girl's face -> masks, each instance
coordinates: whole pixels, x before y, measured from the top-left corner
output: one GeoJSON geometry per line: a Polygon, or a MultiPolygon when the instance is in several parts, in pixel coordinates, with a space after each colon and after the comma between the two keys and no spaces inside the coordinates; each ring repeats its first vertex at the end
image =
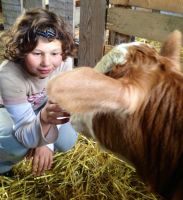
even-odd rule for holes
{"type": "Polygon", "coordinates": [[[62,61],[62,46],[61,41],[60,41],[56,39],[50,42],[46,39],[42,38],[40,38],[36,47],[32,52],[28,53],[25,57],[25,63],[26,69],[30,74],[39,78],[45,78],[59,66],[61,65],[62,61]]]}

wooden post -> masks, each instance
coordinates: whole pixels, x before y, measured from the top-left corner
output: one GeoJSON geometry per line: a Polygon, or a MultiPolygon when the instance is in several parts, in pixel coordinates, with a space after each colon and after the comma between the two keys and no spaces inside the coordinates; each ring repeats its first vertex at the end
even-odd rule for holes
{"type": "Polygon", "coordinates": [[[99,61],[103,54],[104,39],[105,39],[104,35],[105,31],[105,26],[106,8],[106,4],[107,4],[105,0],[81,0],[80,3],[80,29],[79,42],[78,65],[80,66],[84,66],[82,65],[94,67],[98,61],[99,61]]]}

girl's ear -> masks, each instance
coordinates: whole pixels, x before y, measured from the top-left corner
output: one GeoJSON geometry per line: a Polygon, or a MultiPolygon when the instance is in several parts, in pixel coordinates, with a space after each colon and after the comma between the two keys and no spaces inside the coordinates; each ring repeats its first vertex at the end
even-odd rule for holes
{"type": "Polygon", "coordinates": [[[180,61],[180,54],[182,39],[182,35],[180,31],[176,30],[169,35],[168,36],[165,41],[161,49],[160,54],[161,55],[166,57],[172,60],[177,63],[181,62],[180,61]]]}

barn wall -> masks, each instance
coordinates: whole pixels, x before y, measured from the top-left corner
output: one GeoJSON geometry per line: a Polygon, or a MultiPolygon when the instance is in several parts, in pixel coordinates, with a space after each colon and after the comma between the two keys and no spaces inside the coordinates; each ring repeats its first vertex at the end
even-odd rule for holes
{"type": "Polygon", "coordinates": [[[2,8],[2,12],[4,20],[4,28],[7,29],[8,27],[12,25],[17,17],[21,12],[22,7],[21,6],[21,0],[1,0],[2,8]]]}
{"type": "Polygon", "coordinates": [[[170,15],[164,15],[159,13],[147,12],[137,10],[127,9],[119,7],[113,7],[108,9],[107,28],[110,30],[121,33],[129,35],[132,34],[138,37],[146,38],[152,40],[156,40],[161,42],[164,41],[165,36],[176,29],[182,30],[183,33],[183,17],[174,16],[170,15]]]}
{"type": "Polygon", "coordinates": [[[17,17],[19,16],[24,9],[28,9],[32,8],[41,7],[45,8],[48,3],[49,5],[49,9],[62,16],[65,20],[67,22],[71,25],[71,31],[74,32],[74,29],[75,25],[79,23],[79,17],[80,19],[79,12],[80,12],[79,7],[77,8],[75,8],[75,0],[2,0],[2,11],[4,19],[4,25],[5,29],[9,28],[14,22],[17,17]],[[74,16],[77,20],[75,22],[74,18],[74,16]]]}
{"type": "Polygon", "coordinates": [[[114,5],[120,5],[131,6],[135,6],[145,8],[159,10],[163,10],[173,12],[179,13],[183,13],[183,1],[181,0],[110,0],[110,3],[114,5]]]}
{"type": "Polygon", "coordinates": [[[107,2],[106,6],[99,6],[99,1],[81,0],[81,9],[80,36],[79,59],[79,65],[88,65],[92,67],[95,66],[98,61],[102,56],[105,53],[106,45],[109,50],[109,44],[110,42],[106,36],[107,35],[111,36],[111,32],[120,34],[126,37],[127,35],[140,37],[151,40],[155,40],[160,42],[164,41],[164,39],[168,34],[176,29],[180,30],[183,34],[183,0],[169,0],[171,1],[163,0],[154,0],[150,1],[144,0],[116,0],[102,1],[107,2]],[[101,52],[102,48],[104,50],[102,55],[101,52]],[[100,24],[98,27],[95,23],[100,24]],[[98,17],[94,18],[93,15],[98,17]],[[98,12],[101,15],[97,15],[98,12]]]}
{"type": "Polygon", "coordinates": [[[27,9],[31,8],[44,7],[44,0],[23,0],[23,8],[27,9]]]}
{"type": "Polygon", "coordinates": [[[73,32],[74,28],[74,20],[73,16],[74,18],[75,6],[73,0],[50,0],[49,3],[49,10],[53,11],[64,18],[65,21],[70,24],[72,32],[73,32]]]}

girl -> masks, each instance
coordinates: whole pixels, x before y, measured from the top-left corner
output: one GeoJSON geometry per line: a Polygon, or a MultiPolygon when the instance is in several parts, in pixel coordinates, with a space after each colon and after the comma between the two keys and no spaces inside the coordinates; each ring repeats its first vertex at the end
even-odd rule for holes
{"type": "Polygon", "coordinates": [[[19,17],[11,28],[1,38],[5,45],[5,49],[4,56],[6,60],[0,65],[0,173],[4,175],[11,171],[13,165],[20,161],[29,154],[33,157],[32,162],[32,170],[34,175],[42,175],[46,169],[50,169],[52,163],[54,150],[62,151],[66,151],[73,147],[77,139],[77,134],[69,122],[69,114],[63,110],[56,104],[48,100],[45,92],[45,88],[48,80],[58,73],[72,69],[72,60],[70,56],[73,48],[73,40],[71,35],[67,29],[67,27],[62,18],[47,10],[41,8],[27,11],[19,17]]]}

